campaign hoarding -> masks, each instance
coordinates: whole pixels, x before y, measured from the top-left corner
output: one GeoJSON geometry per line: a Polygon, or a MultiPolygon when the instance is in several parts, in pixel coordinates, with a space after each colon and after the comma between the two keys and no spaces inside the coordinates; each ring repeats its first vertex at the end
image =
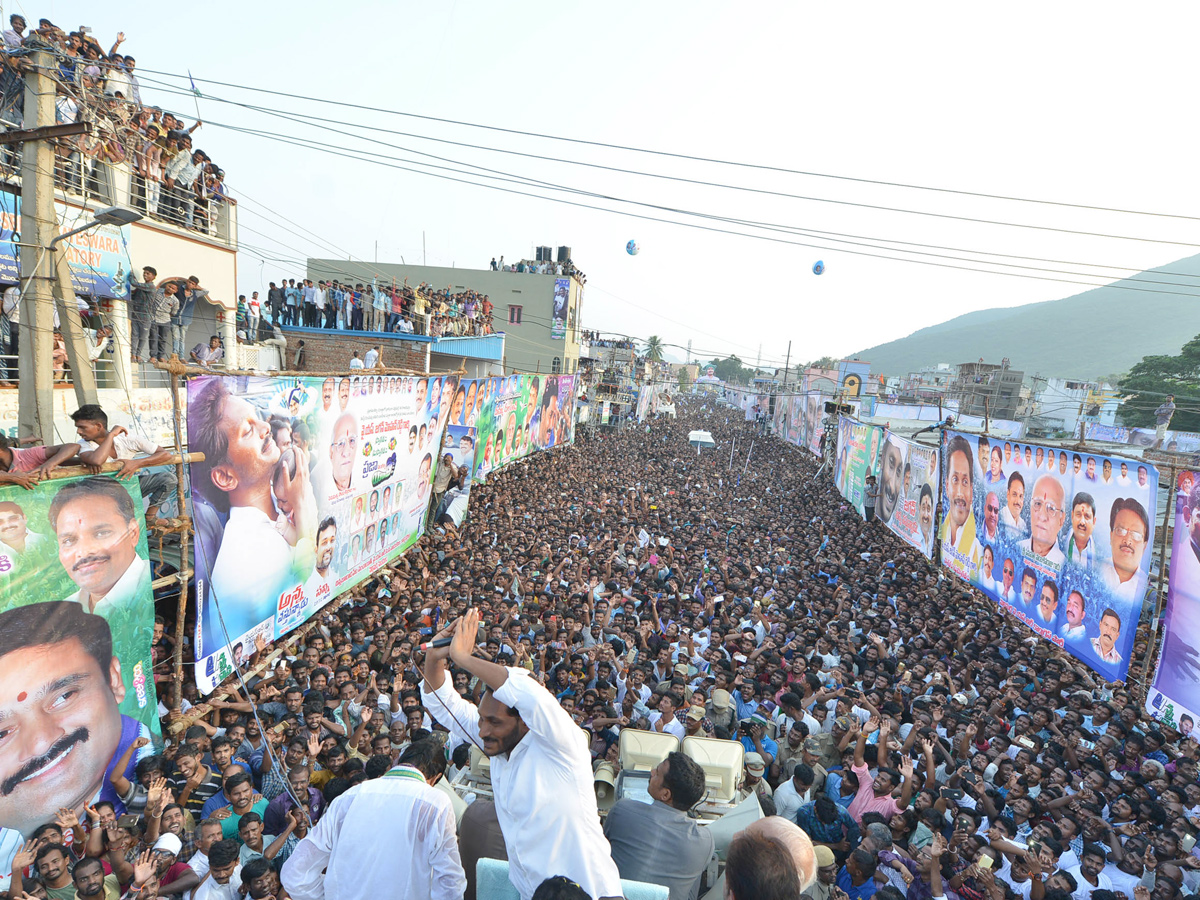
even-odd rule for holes
{"type": "Polygon", "coordinates": [[[1063,648],[1111,681],[1125,678],[1145,594],[1154,536],[1158,472],[1152,465],[1139,461],[947,431],[944,436],[943,479],[944,515],[940,532],[942,564],[1014,613],[1042,637],[1063,648]]]}
{"type": "Polygon", "coordinates": [[[861,516],[865,516],[864,510],[867,486],[866,478],[877,473],[878,457],[883,430],[877,426],[868,425],[846,416],[839,416],[837,428],[837,451],[834,474],[836,487],[861,516]]]}
{"type": "Polygon", "coordinates": [[[824,406],[826,401],[833,399],[828,395],[817,393],[808,393],[803,396],[804,407],[803,418],[803,443],[813,454],[820,455],[822,442],[824,436],[826,416],[824,406]]]}
{"type": "Polygon", "coordinates": [[[880,488],[875,515],[881,522],[905,542],[918,549],[928,558],[932,558],[936,501],[939,485],[938,460],[938,448],[920,444],[888,431],[883,442],[878,479],[880,488]]]}
{"type": "Polygon", "coordinates": [[[570,278],[557,278],[555,282],[550,336],[552,340],[561,340],[565,338],[568,313],[570,289],[570,278]]]}
{"type": "Polygon", "coordinates": [[[84,804],[112,801],[118,815],[126,811],[111,778],[123,758],[122,775],[134,781],[137,761],[155,752],[154,746],[134,747],[138,737],[158,741],[159,713],[154,684],[154,652],[165,654],[164,644],[155,652],[152,578],[139,480],[100,475],[42,481],[29,491],[15,486],[0,489],[0,685],[0,710],[7,732],[30,732],[27,740],[13,736],[0,745],[0,865],[7,874],[15,851],[42,823],[53,822],[62,807],[85,819],[84,804]]]}
{"type": "MultiPolygon", "coordinates": [[[[475,386],[475,404],[463,403],[473,409],[476,444],[475,479],[482,479],[511,462],[524,457],[537,450],[568,444],[574,440],[575,375],[513,375],[465,382],[466,400],[475,386]]],[[[451,420],[456,424],[472,424],[468,417],[451,420]]]]}
{"type": "Polygon", "coordinates": [[[458,376],[410,377],[368,373],[340,378],[205,376],[188,382],[188,421],[190,449],[205,453],[205,461],[190,465],[196,533],[196,682],[207,693],[252,652],[258,638],[269,641],[287,633],[409,547],[423,531],[445,425],[458,396],[458,376]]]}
{"type": "Polygon", "coordinates": [[[1185,471],[1178,474],[1171,559],[1163,626],[1164,632],[1162,646],[1153,680],[1147,693],[1146,708],[1150,715],[1187,736],[1200,736],[1196,724],[1200,716],[1200,659],[1195,648],[1200,647],[1200,472],[1185,471]]]}

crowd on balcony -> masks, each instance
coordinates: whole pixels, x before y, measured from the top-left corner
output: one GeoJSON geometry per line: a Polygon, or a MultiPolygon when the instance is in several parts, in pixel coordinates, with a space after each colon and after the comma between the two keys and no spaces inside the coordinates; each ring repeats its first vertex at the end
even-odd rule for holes
{"type": "MultiPolygon", "coordinates": [[[[20,127],[24,113],[24,78],[32,64],[30,51],[45,50],[54,54],[55,112],[56,124],[91,123],[90,132],[56,139],[55,180],[60,189],[114,202],[118,166],[126,166],[131,173],[130,203],[146,216],[203,233],[210,233],[224,203],[230,202],[222,168],[192,142],[200,121],[189,124],[169,112],[143,104],[134,56],[120,51],[126,37],[120,32],[107,52],[86,27],[68,32],[43,17],[32,31],[21,14],[13,14],[3,36],[3,55],[0,76],[0,118],[10,127],[20,127]]],[[[10,169],[18,166],[15,157],[5,159],[10,169]]]]}
{"type": "Polygon", "coordinates": [[[434,337],[479,336],[493,333],[493,305],[487,295],[471,290],[453,292],[449,287],[440,289],[424,282],[414,287],[407,285],[378,285],[306,279],[281,278],[279,282],[270,282],[265,300],[255,291],[250,298],[239,297],[237,327],[249,340],[255,340],[273,325],[357,331],[426,335],[434,337]]]}
{"type": "Polygon", "coordinates": [[[521,260],[514,264],[506,264],[502,254],[498,261],[494,256],[491,260],[489,266],[492,271],[498,271],[528,274],[545,274],[574,277],[586,285],[586,275],[568,258],[565,263],[548,260],[521,260]]]}
{"type": "Polygon", "coordinates": [[[598,348],[605,348],[635,350],[636,348],[633,340],[628,338],[615,339],[602,337],[600,332],[590,331],[586,331],[581,334],[581,341],[589,343],[591,347],[598,348]]]}

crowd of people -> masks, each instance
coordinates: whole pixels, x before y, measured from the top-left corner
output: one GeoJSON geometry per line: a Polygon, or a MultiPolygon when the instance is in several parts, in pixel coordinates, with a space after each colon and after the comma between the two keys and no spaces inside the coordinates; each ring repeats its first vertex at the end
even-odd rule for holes
{"type": "Polygon", "coordinates": [[[526,274],[543,274],[574,277],[579,280],[581,284],[586,284],[586,276],[569,258],[564,262],[555,262],[547,258],[535,261],[527,260],[521,260],[514,264],[506,264],[502,254],[498,259],[493,256],[488,267],[493,271],[499,271],[526,274]]]}
{"type": "Polygon", "coordinates": [[[255,290],[249,298],[239,296],[237,327],[253,341],[272,325],[374,332],[418,334],[439,337],[488,335],[493,333],[493,305],[488,296],[470,289],[456,292],[449,287],[438,289],[424,282],[414,287],[407,285],[350,284],[337,281],[281,278],[279,283],[270,282],[264,299],[255,290]]]}
{"type": "MultiPolygon", "coordinates": [[[[417,897],[474,896],[475,859],[505,855],[521,897],[613,897],[615,876],[668,886],[672,900],[705,894],[713,834],[689,814],[706,796],[705,774],[686,753],[672,753],[651,775],[648,804],[621,799],[599,826],[587,766],[617,765],[620,733],[627,728],[740,742],[745,752],[738,799],[756,797],[765,816],[729,844],[722,893],[733,898],[844,900],[1180,900],[1199,889],[1197,741],[1147,718],[1132,687],[1104,681],[849,507],[807,453],[770,436],[748,437],[753,425],[696,397],[679,403],[679,416],[527,458],[472,489],[470,515],[459,529],[444,519],[404,556],[316,618],[316,627],[281,641],[286,654],[240,690],[205,701],[186,683],[179,711],[161,695],[165,746],[147,747],[128,780],[112,767],[125,814],[103,801],[33,829],[13,860],[10,895],[108,897],[132,887],[147,896],[310,898],[345,895],[370,875],[384,819],[415,815],[425,825],[400,864],[417,897]],[[495,799],[466,803],[447,786],[469,764],[473,742],[491,759],[495,799]],[[534,758],[585,771],[586,797],[576,779],[547,780],[534,758]],[[697,455],[686,437],[696,427],[713,433],[719,449],[697,455]],[[450,646],[422,650],[421,642],[440,637],[450,646]]],[[[174,631],[168,619],[155,627],[156,678],[167,688],[174,631]]],[[[273,647],[263,645],[247,664],[249,674],[273,647]]]]}
{"type": "Polygon", "coordinates": [[[211,233],[222,203],[233,203],[224,184],[224,171],[201,149],[193,146],[193,134],[203,124],[198,120],[190,125],[169,112],[143,103],[133,55],[121,51],[126,36],[119,32],[107,52],[86,26],[70,32],[44,18],[31,30],[23,15],[13,13],[3,34],[3,55],[0,59],[0,118],[20,124],[24,110],[24,78],[32,66],[32,51],[49,51],[54,59],[56,124],[91,122],[91,132],[55,139],[57,186],[74,192],[112,201],[115,196],[113,166],[128,165],[132,171],[131,202],[144,215],[203,233],[211,233]]]}

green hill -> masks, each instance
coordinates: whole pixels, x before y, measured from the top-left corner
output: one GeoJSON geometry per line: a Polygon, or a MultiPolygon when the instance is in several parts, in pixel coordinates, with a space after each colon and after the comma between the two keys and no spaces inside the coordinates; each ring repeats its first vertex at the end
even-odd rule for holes
{"type": "Polygon", "coordinates": [[[1088,379],[1126,371],[1146,354],[1177,354],[1185,342],[1200,333],[1200,255],[1195,255],[1115,283],[1058,300],[972,312],[917,331],[906,337],[856,352],[854,357],[871,362],[872,374],[899,375],[941,362],[954,364],[981,358],[997,363],[1007,355],[1013,368],[1052,377],[1088,379]],[[1140,292],[1119,288],[1115,284],[1140,285],[1140,292]],[[1170,284],[1144,284],[1147,279],[1170,284]],[[1179,294],[1152,293],[1147,288],[1179,294]],[[1184,291],[1195,282],[1189,296],[1184,291]]]}

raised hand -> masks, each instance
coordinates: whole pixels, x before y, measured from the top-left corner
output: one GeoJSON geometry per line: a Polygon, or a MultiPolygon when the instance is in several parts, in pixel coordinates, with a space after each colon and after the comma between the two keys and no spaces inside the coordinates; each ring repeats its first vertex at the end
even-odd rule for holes
{"type": "Polygon", "coordinates": [[[138,887],[144,886],[156,873],[156,867],[153,852],[150,850],[146,850],[137,856],[136,860],[133,866],[133,884],[138,887]]]}
{"type": "Polygon", "coordinates": [[[70,830],[79,828],[80,822],[77,815],[73,810],[66,808],[60,808],[55,818],[55,822],[64,833],[70,830]]]}

